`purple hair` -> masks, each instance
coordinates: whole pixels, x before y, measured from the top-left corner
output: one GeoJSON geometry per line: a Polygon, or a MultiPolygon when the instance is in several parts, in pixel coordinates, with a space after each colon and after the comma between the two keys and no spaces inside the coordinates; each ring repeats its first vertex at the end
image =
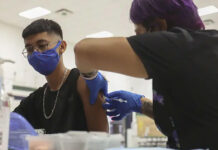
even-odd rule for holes
{"type": "Polygon", "coordinates": [[[152,18],[159,18],[166,19],[167,24],[169,29],[173,27],[180,27],[194,30],[205,29],[205,27],[198,13],[197,7],[195,5],[192,0],[133,0],[133,2],[130,11],[130,18],[134,24],[142,24],[152,18]]]}

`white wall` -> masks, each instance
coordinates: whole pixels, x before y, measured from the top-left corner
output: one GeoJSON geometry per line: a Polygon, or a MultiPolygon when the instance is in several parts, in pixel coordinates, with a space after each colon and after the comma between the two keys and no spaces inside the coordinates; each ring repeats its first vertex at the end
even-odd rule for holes
{"type": "Polygon", "coordinates": [[[21,35],[22,33],[22,29],[6,24],[0,22],[0,43],[1,45],[0,52],[1,53],[0,57],[6,59],[10,59],[16,62],[14,63],[16,64],[3,64],[4,78],[13,78],[13,80],[14,84],[19,85],[32,87],[36,87],[41,84],[45,81],[43,77],[38,75],[32,68],[28,63],[27,59],[24,58],[21,53],[24,47],[24,45],[23,40],[21,35]]]}

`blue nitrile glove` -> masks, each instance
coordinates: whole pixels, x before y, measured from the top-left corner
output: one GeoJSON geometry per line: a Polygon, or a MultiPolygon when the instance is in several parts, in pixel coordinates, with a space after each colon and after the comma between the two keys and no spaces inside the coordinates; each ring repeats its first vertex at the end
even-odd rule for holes
{"type": "Polygon", "coordinates": [[[112,117],[112,120],[120,120],[122,119],[130,113],[134,111],[134,112],[138,112],[141,113],[141,106],[142,108],[141,98],[145,96],[141,95],[138,94],[132,93],[125,91],[114,91],[116,92],[109,93],[106,99],[106,103],[103,104],[103,107],[106,111],[107,109],[107,115],[112,117]]]}
{"type": "Polygon", "coordinates": [[[36,136],[38,135],[35,131],[34,129],[26,119],[20,115],[16,113],[12,112],[10,115],[10,123],[9,140],[9,149],[14,150],[28,150],[28,144],[26,140],[25,141],[25,136],[29,135],[32,136],[36,136]]]}
{"type": "Polygon", "coordinates": [[[91,80],[85,79],[87,85],[90,91],[90,104],[95,104],[96,100],[97,100],[98,94],[101,90],[105,96],[107,96],[108,86],[108,84],[106,80],[100,72],[98,72],[97,76],[95,76],[97,77],[91,80]]]}

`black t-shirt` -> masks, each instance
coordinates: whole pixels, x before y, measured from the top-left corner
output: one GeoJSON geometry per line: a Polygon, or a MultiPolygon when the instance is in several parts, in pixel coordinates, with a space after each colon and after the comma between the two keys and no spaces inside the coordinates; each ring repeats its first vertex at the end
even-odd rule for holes
{"type": "MultiPolygon", "coordinates": [[[[44,118],[43,111],[43,94],[47,84],[46,84],[38,89],[29,96],[23,100],[22,100],[20,104],[14,111],[20,114],[26,118],[35,129],[45,129],[46,133],[50,134],[51,133],[61,133],[66,132],[70,130],[83,130],[87,131],[88,130],[86,122],[86,118],[84,112],[83,105],[77,90],[77,82],[79,75],[79,71],[76,69],[72,69],[68,77],[61,88],[59,94],[55,110],[52,117],[48,120],[44,118]]],[[[57,92],[52,92],[48,87],[45,97],[45,110],[47,115],[49,115],[54,107],[54,103],[56,98],[57,92]]]]}
{"type": "Polygon", "coordinates": [[[184,149],[191,148],[218,148],[218,79],[218,31],[214,30],[195,31],[180,29],[182,28],[174,28],[168,32],[162,32],[148,33],[141,35],[130,37],[129,36],[128,41],[143,63],[148,73],[149,77],[153,79],[153,87],[157,94],[163,97],[158,100],[154,101],[153,109],[155,121],[163,133],[170,137],[169,142],[170,147],[179,147],[184,149]],[[175,140],[171,140],[173,136],[175,140]]]}

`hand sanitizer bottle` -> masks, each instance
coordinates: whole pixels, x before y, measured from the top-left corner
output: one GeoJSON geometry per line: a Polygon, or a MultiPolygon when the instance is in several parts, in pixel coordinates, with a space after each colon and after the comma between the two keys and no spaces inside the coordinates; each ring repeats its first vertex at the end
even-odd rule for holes
{"type": "Polygon", "coordinates": [[[6,93],[4,92],[2,79],[0,76],[0,150],[8,150],[8,146],[9,132],[9,127],[10,113],[9,102],[7,98],[6,97],[6,93]]]}

